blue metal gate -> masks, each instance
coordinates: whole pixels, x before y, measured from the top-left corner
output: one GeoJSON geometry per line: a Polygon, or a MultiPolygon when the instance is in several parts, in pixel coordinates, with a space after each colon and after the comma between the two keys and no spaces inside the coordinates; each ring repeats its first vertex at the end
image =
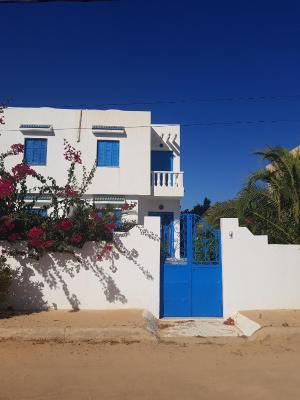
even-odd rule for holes
{"type": "Polygon", "coordinates": [[[161,256],[162,260],[161,283],[161,316],[172,317],[187,317],[192,316],[215,317],[219,317],[223,315],[222,295],[222,273],[221,258],[220,231],[212,228],[199,216],[192,214],[182,214],[179,218],[167,225],[162,225],[161,230],[161,256]]]}

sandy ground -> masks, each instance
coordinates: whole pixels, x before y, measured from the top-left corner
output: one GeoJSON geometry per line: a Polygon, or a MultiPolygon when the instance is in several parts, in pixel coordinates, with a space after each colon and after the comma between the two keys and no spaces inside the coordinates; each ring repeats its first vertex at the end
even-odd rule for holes
{"type": "Polygon", "coordinates": [[[64,327],[68,325],[76,326],[78,328],[88,328],[92,327],[96,328],[119,327],[125,326],[129,328],[145,325],[141,310],[131,309],[125,310],[86,310],[75,312],[77,311],[59,310],[55,311],[53,310],[26,314],[18,313],[0,313],[0,328],[16,328],[41,327],[45,328],[50,327],[64,327]]]}
{"type": "Polygon", "coordinates": [[[63,400],[92,400],[96,399],[153,400],[171,399],[175,400],[214,399],[231,400],[287,400],[300,398],[300,330],[300,311],[252,311],[246,313],[265,327],[267,333],[253,340],[242,337],[216,338],[164,338],[158,341],[145,340],[145,323],[140,310],[127,311],[96,311],[73,313],[63,311],[14,316],[10,318],[0,319],[0,329],[60,329],[70,324],[75,329],[85,329],[94,328],[126,334],[136,330],[141,334],[134,339],[129,336],[116,336],[117,340],[102,336],[100,341],[84,341],[46,340],[41,337],[37,340],[0,340],[0,400],[63,400]],[[273,335],[273,329],[280,329],[280,335],[273,335]]]}
{"type": "Polygon", "coordinates": [[[250,342],[245,339],[234,338],[225,343],[202,342],[194,343],[133,343],[129,344],[103,343],[91,343],[19,342],[0,342],[0,399],[47,399],[68,400],[87,399],[122,399],[126,400],[145,399],[171,399],[175,400],[212,399],[232,400],[237,399],[258,399],[269,400],[300,399],[300,337],[276,340],[266,340],[262,342],[250,342]]]}
{"type": "Polygon", "coordinates": [[[252,311],[241,311],[242,314],[258,323],[263,327],[300,327],[300,310],[254,310],[252,311]]]}
{"type": "Polygon", "coordinates": [[[149,330],[149,324],[146,323],[143,310],[129,310],[115,310],[89,311],[87,310],[75,312],[65,310],[51,311],[47,311],[25,314],[4,314],[0,312],[0,339],[36,340],[43,339],[57,339],[66,341],[81,340],[93,340],[112,339],[120,341],[124,338],[132,340],[154,340],[156,339],[149,330]]]}

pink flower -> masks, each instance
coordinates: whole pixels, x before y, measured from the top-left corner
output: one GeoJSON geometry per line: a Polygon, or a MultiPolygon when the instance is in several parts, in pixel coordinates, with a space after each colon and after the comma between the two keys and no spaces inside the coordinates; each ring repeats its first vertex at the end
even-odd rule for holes
{"type": "Polygon", "coordinates": [[[0,179],[0,199],[2,198],[6,198],[11,196],[13,192],[13,184],[11,180],[5,178],[1,178],[3,179],[0,179]]]}
{"type": "Polygon", "coordinates": [[[57,229],[64,231],[67,231],[71,229],[73,225],[73,221],[72,221],[68,219],[64,219],[60,221],[56,224],[57,229]]]}
{"type": "Polygon", "coordinates": [[[81,155],[81,151],[76,151],[76,149],[72,146],[70,144],[66,144],[64,148],[65,152],[64,153],[64,158],[69,161],[80,164],[82,164],[81,155]]]}
{"type": "Polygon", "coordinates": [[[32,238],[28,243],[33,247],[40,249],[46,249],[52,247],[52,246],[54,242],[53,240],[42,241],[44,240],[37,238],[32,238]]]}
{"type": "Polygon", "coordinates": [[[9,219],[5,219],[3,222],[3,224],[7,231],[10,231],[14,229],[15,228],[15,224],[9,219]]]}
{"type": "Polygon", "coordinates": [[[28,242],[32,247],[41,248],[42,248],[43,242],[44,244],[43,240],[39,239],[32,239],[28,242]]]}
{"type": "Polygon", "coordinates": [[[11,150],[15,156],[16,155],[24,152],[24,145],[19,143],[17,144],[15,144],[11,145],[11,150]]]}
{"type": "Polygon", "coordinates": [[[105,226],[109,231],[113,231],[116,227],[116,225],[114,224],[106,224],[105,226]]]}
{"type": "Polygon", "coordinates": [[[80,244],[78,243],[82,242],[83,238],[82,235],[78,234],[73,234],[73,235],[70,240],[72,242],[76,244],[80,244]]]}
{"type": "Polygon", "coordinates": [[[109,253],[110,252],[113,250],[113,246],[109,244],[106,245],[106,249],[109,253]]]}
{"type": "Polygon", "coordinates": [[[19,239],[19,234],[17,233],[10,233],[7,237],[8,240],[10,241],[14,241],[18,239],[19,239]]]}
{"type": "Polygon", "coordinates": [[[15,180],[20,180],[27,176],[28,175],[34,175],[35,173],[35,171],[28,166],[28,165],[24,163],[21,163],[12,168],[12,172],[14,176],[15,180]]]}
{"type": "Polygon", "coordinates": [[[104,257],[107,253],[112,251],[113,250],[113,246],[110,244],[106,244],[105,248],[99,253],[98,253],[96,257],[98,261],[102,261],[104,257]]]}
{"type": "Polygon", "coordinates": [[[54,242],[54,240],[48,240],[44,242],[43,242],[41,246],[41,247],[45,249],[48,248],[52,247],[52,246],[54,242]]]}
{"type": "Polygon", "coordinates": [[[39,227],[34,227],[30,229],[27,233],[27,235],[29,238],[34,240],[40,238],[40,236],[42,236],[44,232],[44,229],[42,227],[38,226],[39,227]]]}
{"type": "Polygon", "coordinates": [[[130,203],[125,202],[121,207],[123,211],[125,211],[133,209],[136,205],[136,203],[133,203],[135,202],[128,204],[130,203]]]}
{"type": "Polygon", "coordinates": [[[78,195],[79,193],[80,192],[73,187],[69,185],[66,185],[63,192],[59,193],[60,196],[74,197],[78,195]]]}

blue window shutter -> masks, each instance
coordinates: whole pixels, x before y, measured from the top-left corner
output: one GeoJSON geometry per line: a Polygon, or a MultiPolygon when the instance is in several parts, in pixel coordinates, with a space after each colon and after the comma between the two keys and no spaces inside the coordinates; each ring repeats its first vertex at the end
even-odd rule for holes
{"type": "Polygon", "coordinates": [[[117,218],[115,222],[114,220],[114,224],[118,227],[120,227],[122,223],[122,210],[118,209],[114,209],[113,211],[113,215],[117,218]]]}
{"type": "Polygon", "coordinates": [[[41,162],[41,145],[39,141],[37,140],[35,141],[34,142],[34,163],[36,164],[40,164],[41,162]]]}
{"type": "Polygon", "coordinates": [[[106,141],[102,140],[97,142],[97,165],[100,166],[119,166],[119,141],[106,141]]]}
{"type": "Polygon", "coordinates": [[[40,215],[44,216],[48,216],[48,211],[47,209],[43,209],[35,208],[36,209],[31,209],[28,211],[32,214],[40,215]]]}
{"type": "Polygon", "coordinates": [[[25,139],[25,158],[28,164],[33,165],[46,165],[47,151],[47,139],[25,139]]]}
{"type": "Polygon", "coordinates": [[[112,153],[111,162],[112,166],[119,166],[119,142],[117,141],[113,142],[112,143],[112,153]]]}
{"type": "Polygon", "coordinates": [[[33,159],[33,143],[31,139],[26,139],[25,142],[25,160],[28,162],[26,163],[31,163],[33,159]]]}
{"type": "Polygon", "coordinates": [[[108,166],[112,166],[111,160],[112,158],[112,145],[110,141],[106,142],[105,143],[105,165],[108,166]]]}
{"type": "Polygon", "coordinates": [[[41,143],[40,156],[41,154],[40,161],[41,159],[41,164],[46,165],[47,149],[47,141],[46,139],[42,139],[40,143],[41,143]]]}
{"type": "Polygon", "coordinates": [[[104,149],[102,145],[101,146],[101,141],[98,141],[97,144],[97,166],[101,166],[102,164],[101,165],[103,158],[104,160],[104,149]]]}
{"type": "Polygon", "coordinates": [[[40,144],[39,140],[34,140],[33,138],[33,164],[38,165],[36,164],[40,164],[41,161],[40,160],[41,156],[40,153],[40,144]]]}

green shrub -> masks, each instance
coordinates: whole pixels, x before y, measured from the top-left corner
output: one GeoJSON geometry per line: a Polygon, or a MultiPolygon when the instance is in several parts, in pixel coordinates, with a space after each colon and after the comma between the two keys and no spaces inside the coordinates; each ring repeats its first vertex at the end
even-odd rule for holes
{"type": "Polygon", "coordinates": [[[7,260],[5,256],[4,255],[0,255],[0,308],[1,308],[5,305],[5,301],[12,281],[12,272],[8,264],[7,265],[7,260]]]}

